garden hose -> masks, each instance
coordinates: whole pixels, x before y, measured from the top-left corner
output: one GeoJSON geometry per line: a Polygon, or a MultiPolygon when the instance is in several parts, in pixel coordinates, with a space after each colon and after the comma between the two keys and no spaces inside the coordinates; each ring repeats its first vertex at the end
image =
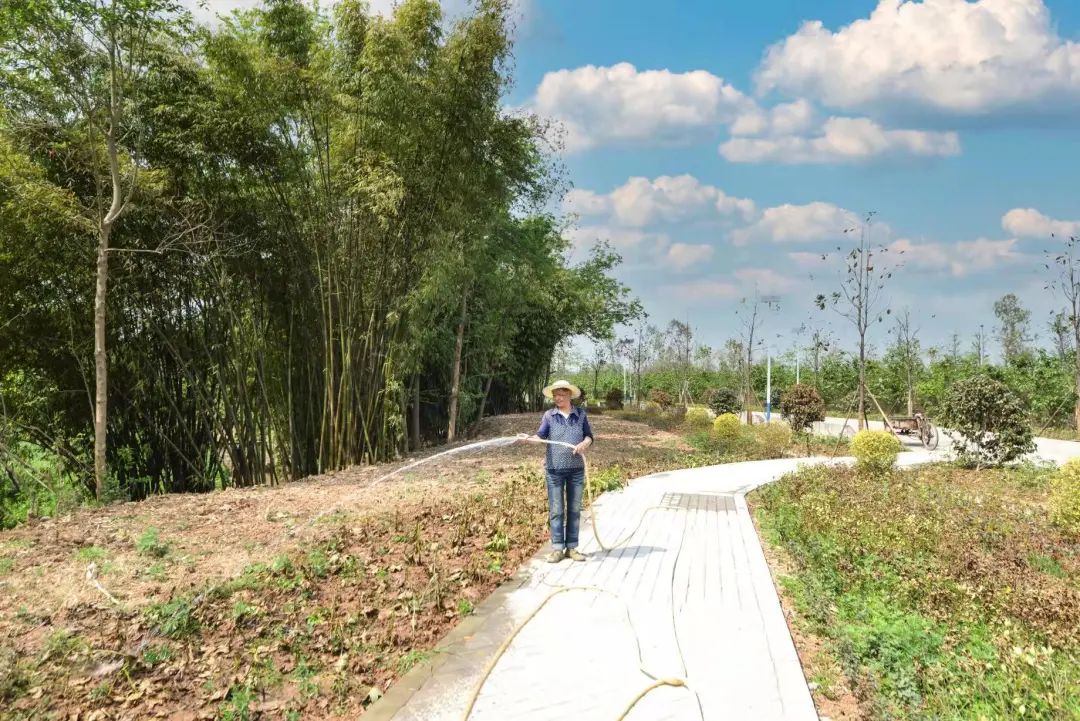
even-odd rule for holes
{"type": "MultiPolygon", "coordinates": [[[[638,650],[639,670],[654,681],[638,693],[614,721],[625,721],[635,706],[650,693],[662,687],[684,688],[694,694],[699,714],[704,721],[704,715],[700,697],[688,684],[685,678],[658,678],[645,669],[639,637],[631,619],[628,604],[615,592],[596,586],[567,586],[557,588],[546,596],[513,630],[500,646],[487,665],[469,698],[461,721],[467,721],[471,715],[482,690],[498,663],[520,633],[555,596],[572,591],[583,591],[607,594],[623,603],[628,623],[633,631],[638,650]]],[[[583,454],[585,484],[588,497],[593,534],[598,544],[604,551],[609,552],[617,548],[634,536],[648,513],[654,510],[684,510],[654,505],[644,510],[637,524],[627,537],[612,545],[605,544],[599,534],[589,475],[588,463],[583,454]]],[[[675,623],[674,604],[672,600],[672,622],[678,656],[683,667],[684,676],[688,673],[675,623]]],[[[674,575],[682,550],[681,542],[672,567],[672,588],[674,588],[674,575]]],[[[575,447],[571,444],[540,439],[546,443],[575,447]]],[[[685,525],[682,536],[685,542],[685,525]]]]}

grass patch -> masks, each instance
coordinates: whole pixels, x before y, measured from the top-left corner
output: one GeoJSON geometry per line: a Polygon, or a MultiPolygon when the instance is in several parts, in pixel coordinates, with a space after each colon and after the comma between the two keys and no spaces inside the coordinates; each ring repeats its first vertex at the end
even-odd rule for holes
{"type": "Polygon", "coordinates": [[[145,530],[136,541],[136,549],[139,554],[150,556],[156,558],[164,558],[169,552],[169,545],[161,540],[158,529],[151,527],[145,530]]]}
{"type": "MultiPolygon", "coordinates": [[[[1080,719],[1080,660],[1074,651],[1080,641],[1080,608],[1076,602],[1077,567],[1074,541],[1055,533],[1047,518],[1000,495],[1019,486],[1031,489],[1037,501],[1043,470],[1029,468],[975,472],[943,465],[897,472],[886,478],[863,476],[846,467],[813,467],[790,475],[750,495],[765,540],[790,554],[798,571],[782,581],[802,623],[827,640],[841,668],[867,706],[870,718],[902,721],[932,719],[1080,719]]],[[[833,681],[813,678],[825,690],[833,681]]]]}
{"type": "Polygon", "coordinates": [[[10,574],[14,568],[14,559],[9,557],[0,557],[0,577],[10,574]]]}
{"type": "Polygon", "coordinates": [[[405,674],[415,666],[431,658],[434,654],[430,651],[414,650],[410,650],[399,659],[398,666],[398,670],[401,675],[405,674]]]}
{"type": "Polygon", "coordinates": [[[142,656],[142,662],[146,665],[151,667],[163,662],[174,659],[174,653],[169,647],[162,645],[152,645],[144,649],[142,656]]]}
{"type": "Polygon", "coordinates": [[[91,562],[100,561],[106,558],[106,551],[100,547],[92,546],[79,548],[75,553],[74,556],[77,561],[86,563],[91,562]]]}

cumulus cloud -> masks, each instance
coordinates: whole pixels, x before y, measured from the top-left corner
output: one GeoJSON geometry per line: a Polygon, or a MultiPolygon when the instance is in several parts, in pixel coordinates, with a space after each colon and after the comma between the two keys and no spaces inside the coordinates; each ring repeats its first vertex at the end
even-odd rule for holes
{"type": "Polygon", "coordinates": [[[859,217],[853,212],[825,202],[814,202],[804,205],[786,204],[765,209],[757,221],[734,232],[731,237],[736,245],[744,245],[753,241],[786,242],[808,242],[839,238],[845,229],[853,227],[860,222],[859,217]]]}
{"type": "Polygon", "coordinates": [[[788,135],[801,133],[809,129],[813,123],[816,115],[812,104],[804,98],[792,102],[779,104],[769,109],[760,108],[756,103],[738,116],[731,125],[730,131],[733,136],[754,135],[788,135]]]}
{"type": "Polygon", "coordinates": [[[685,270],[712,258],[714,251],[712,246],[705,244],[696,244],[674,243],[668,250],[665,256],[665,262],[670,266],[678,270],[685,270]]]}
{"type": "Polygon", "coordinates": [[[1014,208],[1006,213],[1002,218],[1002,228],[1008,232],[1019,237],[1044,238],[1054,235],[1061,237],[1074,237],[1080,234],[1080,221],[1071,221],[1055,220],[1032,208],[1014,208]]]}
{"type": "Polygon", "coordinates": [[[664,286],[659,289],[662,294],[686,301],[699,301],[738,298],[745,294],[739,285],[730,281],[704,279],[668,286],[664,286]]]}
{"type": "Polygon", "coordinates": [[[1044,112],[1046,107],[1074,106],[1080,99],[1080,44],[1060,39],[1054,30],[1049,11],[1041,0],[923,0],[881,0],[871,15],[832,32],[819,21],[805,22],[796,33],[769,48],[755,76],[758,92],[780,90],[796,96],[813,98],[829,106],[848,109],[902,110],[913,106],[943,114],[972,116],[1011,110],[1044,112]]]}
{"type": "Polygon", "coordinates": [[[566,236],[574,246],[581,247],[591,245],[599,241],[608,241],[617,249],[624,250],[631,250],[644,247],[648,249],[665,248],[671,243],[666,235],[646,232],[637,228],[613,227],[602,225],[573,228],[566,232],[566,236]]]}
{"type": "Polygon", "coordinates": [[[734,137],[720,146],[720,154],[729,161],[744,163],[776,162],[790,164],[828,163],[864,161],[875,157],[900,155],[930,157],[952,156],[961,152],[957,133],[910,130],[887,130],[868,118],[853,118],[833,117],[825,122],[820,135],[809,137],[789,135],[762,138],[734,137]]]}
{"type": "Polygon", "coordinates": [[[910,268],[932,271],[943,272],[954,277],[961,277],[990,270],[1000,266],[1014,264],[1024,260],[1026,256],[1015,249],[1018,243],[1016,239],[995,240],[983,238],[949,244],[939,243],[918,243],[902,238],[891,243],[889,247],[892,252],[903,252],[905,265],[910,268]]]}
{"type": "Polygon", "coordinates": [[[745,110],[753,106],[753,101],[717,76],[702,70],[680,73],[663,70],[639,70],[626,62],[607,67],[591,65],[547,73],[541,81],[530,104],[535,112],[561,121],[566,130],[566,148],[568,152],[578,152],[601,145],[648,141],[670,144],[686,143],[715,132],[719,126],[730,122],[745,110]]]}
{"type": "Polygon", "coordinates": [[[791,289],[800,282],[796,279],[782,274],[771,268],[745,268],[736,271],[733,275],[747,287],[766,294],[783,292],[791,289]]]}
{"type": "Polygon", "coordinates": [[[754,201],[730,196],[714,186],[702,183],[692,175],[660,176],[652,180],[642,177],[631,177],[621,186],[606,194],[580,189],[571,190],[564,199],[564,209],[582,216],[607,216],[615,224],[632,227],[641,227],[660,222],[672,222],[716,218],[736,218],[745,220],[753,217],[755,209],[754,201]]]}

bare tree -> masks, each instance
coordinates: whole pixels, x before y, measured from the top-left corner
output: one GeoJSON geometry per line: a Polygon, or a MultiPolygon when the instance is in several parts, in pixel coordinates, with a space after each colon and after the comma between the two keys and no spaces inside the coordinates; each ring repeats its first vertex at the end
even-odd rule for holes
{"type": "Polygon", "coordinates": [[[1072,331],[1068,314],[1064,312],[1057,312],[1052,317],[1048,325],[1054,339],[1055,347],[1061,362],[1065,363],[1069,353],[1073,351],[1073,344],[1071,336],[1072,331]]]}
{"type": "MultiPolygon", "coordinates": [[[[866,427],[866,380],[867,334],[872,323],[882,321],[884,315],[891,314],[887,308],[883,314],[876,310],[881,302],[885,283],[893,276],[893,270],[886,267],[876,269],[876,263],[880,263],[889,251],[888,247],[872,244],[871,235],[874,212],[869,212],[860,227],[843,230],[844,234],[858,232],[858,245],[846,254],[845,271],[840,283],[840,289],[829,296],[818,295],[815,302],[820,309],[830,306],[855,326],[858,337],[858,359],[859,373],[857,393],[857,409],[860,430],[866,427]]],[[[843,253],[843,247],[838,245],[837,250],[843,253]]]]}
{"type": "Polygon", "coordinates": [[[972,344],[972,348],[976,356],[978,366],[982,367],[984,359],[987,355],[986,336],[984,325],[980,324],[979,329],[976,333],[972,344]]]}
{"type": "Polygon", "coordinates": [[[918,329],[912,329],[909,309],[905,309],[904,313],[896,318],[892,332],[895,338],[895,344],[893,348],[894,357],[899,364],[905,385],[906,395],[907,415],[911,417],[914,413],[914,389],[920,367],[918,329]]]}
{"type": "Polygon", "coordinates": [[[593,371],[592,398],[595,400],[599,398],[598,387],[598,383],[599,373],[602,367],[609,362],[610,358],[607,351],[606,339],[593,343],[593,353],[590,362],[593,371]]]}
{"type": "Polygon", "coordinates": [[[1074,409],[1074,420],[1077,430],[1080,431],[1080,253],[1077,252],[1080,239],[1071,236],[1065,243],[1063,251],[1055,252],[1047,251],[1046,269],[1050,271],[1052,262],[1058,276],[1046,284],[1047,289],[1061,294],[1067,304],[1065,315],[1071,327],[1073,347],[1078,350],[1074,360],[1074,379],[1078,398],[1074,409]]]}
{"type": "Polygon", "coordinates": [[[755,345],[759,346],[763,344],[760,331],[764,316],[763,304],[772,309],[775,299],[768,302],[756,293],[752,300],[744,298],[740,302],[740,306],[736,313],[742,324],[742,348],[745,354],[745,362],[743,366],[743,387],[742,391],[747,424],[753,423],[753,418],[751,408],[753,395],[751,375],[755,345]]]}

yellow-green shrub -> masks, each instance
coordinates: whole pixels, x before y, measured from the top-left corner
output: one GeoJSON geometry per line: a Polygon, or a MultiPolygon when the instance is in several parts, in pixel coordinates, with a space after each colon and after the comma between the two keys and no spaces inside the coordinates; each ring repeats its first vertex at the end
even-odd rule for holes
{"type": "Polygon", "coordinates": [[[755,437],[766,457],[782,457],[786,448],[790,445],[792,438],[792,431],[789,425],[781,421],[772,422],[753,426],[755,437]]]}
{"type": "Polygon", "coordinates": [[[687,409],[683,422],[684,426],[688,429],[695,430],[707,430],[711,423],[711,418],[707,409],[700,407],[692,407],[687,409]]]}
{"type": "Polygon", "coordinates": [[[891,433],[887,431],[880,431],[862,430],[857,433],[852,441],[850,446],[852,454],[856,459],[856,467],[861,471],[880,473],[889,471],[895,463],[901,447],[899,440],[891,433]]]}
{"type": "Polygon", "coordinates": [[[649,416],[659,416],[662,407],[657,403],[653,401],[646,401],[643,406],[642,409],[645,414],[649,416]]]}
{"type": "Polygon", "coordinates": [[[1064,530],[1076,534],[1080,534],[1080,459],[1073,459],[1064,464],[1051,480],[1050,489],[1049,505],[1051,518],[1053,522],[1064,530]]]}
{"type": "Polygon", "coordinates": [[[729,413],[725,413],[718,416],[713,422],[713,433],[720,439],[724,441],[732,441],[736,440],[741,436],[742,426],[740,419],[735,414],[729,413]]]}

